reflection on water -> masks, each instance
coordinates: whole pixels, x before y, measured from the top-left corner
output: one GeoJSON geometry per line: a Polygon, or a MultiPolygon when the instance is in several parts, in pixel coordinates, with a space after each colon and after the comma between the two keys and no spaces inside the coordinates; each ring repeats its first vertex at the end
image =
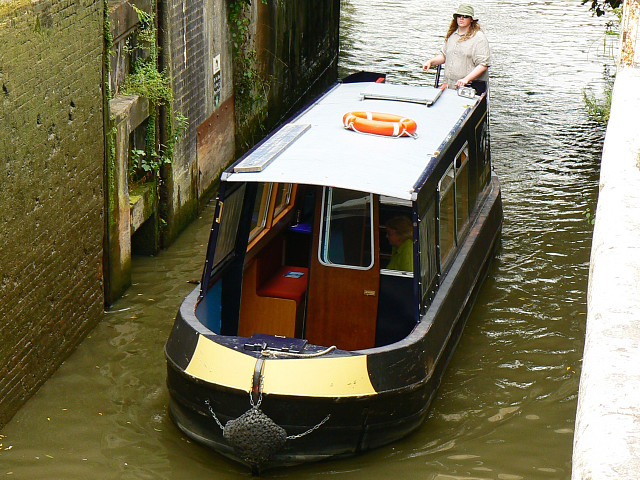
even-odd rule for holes
{"type": "MultiPolygon", "coordinates": [[[[582,108],[582,88],[601,86],[604,59],[600,57],[604,20],[595,18],[579,2],[514,0],[505,2],[485,0],[474,3],[492,45],[491,88],[492,151],[495,170],[502,180],[505,218],[501,247],[424,426],[407,439],[358,457],[267,473],[268,478],[341,478],[503,479],[568,479],[584,327],[591,227],[584,214],[587,208],[594,212],[602,129],[588,120],[582,108]]],[[[1,433],[0,477],[23,479],[45,478],[158,479],[228,478],[250,477],[247,471],[184,438],[168,418],[163,348],[177,308],[199,275],[213,210],[208,207],[175,245],[153,258],[137,258],[134,263],[134,285],[65,364],[1,433]]],[[[440,47],[454,4],[418,1],[342,0],[343,15],[340,70],[343,75],[362,69],[388,72],[388,81],[431,85],[432,77],[421,72],[420,64],[440,47]]]]}

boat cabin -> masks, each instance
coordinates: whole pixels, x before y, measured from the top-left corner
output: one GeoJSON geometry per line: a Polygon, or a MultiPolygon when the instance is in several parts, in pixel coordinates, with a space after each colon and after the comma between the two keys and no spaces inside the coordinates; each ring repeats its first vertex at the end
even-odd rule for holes
{"type": "Polygon", "coordinates": [[[491,174],[486,95],[466,99],[452,90],[368,82],[364,83],[340,83],[242,157],[222,175],[208,251],[195,313],[198,321],[215,334],[239,338],[245,349],[271,342],[269,347],[296,350],[307,344],[353,351],[381,347],[403,340],[414,329],[431,304],[470,229],[479,206],[491,187],[491,174]],[[388,113],[412,119],[418,127],[414,135],[398,137],[365,134],[344,128],[343,115],[352,111],[388,113]]]}

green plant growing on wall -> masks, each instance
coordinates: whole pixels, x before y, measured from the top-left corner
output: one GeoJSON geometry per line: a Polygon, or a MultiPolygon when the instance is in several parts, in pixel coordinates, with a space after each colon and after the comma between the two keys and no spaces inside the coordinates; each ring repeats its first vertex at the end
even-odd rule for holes
{"type": "MultiPolygon", "coordinates": [[[[600,99],[591,89],[583,89],[583,99],[588,116],[598,122],[603,124],[607,124],[609,120],[615,74],[611,74],[608,65],[605,65],[605,71],[604,75],[605,85],[600,99]]],[[[622,17],[622,7],[617,7],[612,10],[615,15],[615,19],[608,21],[605,27],[603,50],[605,56],[614,56],[609,47],[611,42],[607,41],[612,37],[618,37],[620,32],[619,29],[622,17]]],[[[604,2],[608,5],[610,2],[604,2]]],[[[604,13],[598,13],[599,16],[604,13]]],[[[591,9],[596,8],[592,6],[591,9]]]]}
{"type": "Polygon", "coordinates": [[[173,93],[170,80],[166,72],[159,71],[158,66],[157,30],[155,22],[155,15],[133,6],[138,16],[140,26],[137,33],[136,44],[128,47],[133,50],[140,50],[147,55],[142,55],[134,62],[132,70],[125,79],[121,88],[122,93],[141,96],[148,99],[150,103],[150,115],[147,121],[145,140],[145,150],[135,150],[130,157],[130,170],[132,183],[144,181],[157,176],[162,165],[171,163],[176,142],[182,137],[188,125],[188,119],[180,113],[173,110],[173,93]],[[158,140],[157,128],[158,110],[162,105],[167,109],[167,140],[165,144],[160,144],[158,140]]]}
{"type": "MultiPolygon", "coordinates": [[[[115,207],[115,196],[113,191],[115,183],[114,177],[116,153],[116,129],[112,122],[109,112],[109,103],[113,96],[107,74],[110,68],[110,57],[113,46],[113,37],[111,31],[111,27],[109,11],[109,1],[103,0],[103,33],[104,43],[103,66],[103,77],[104,99],[103,109],[104,115],[104,122],[107,127],[106,130],[105,141],[106,161],[108,165],[106,169],[108,194],[107,195],[109,212],[114,211],[115,207]]],[[[110,216],[108,216],[111,222],[114,219],[110,216]]]]}
{"type": "Polygon", "coordinates": [[[590,209],[591,208],[586,208],[584,212],[583,212],[585,217],[587,221],[590,225],[595,225],[595,220],[596,222],[595,215],[595,211],[593,214],[590,209]]]}
{"type": "MultiPolygon", "coordinates": [[[[242,126],[249,122],[257,113],[260,119],[266,115],[265,104],[270,86],[270,79],[261,74],[257,67],[257,52],[251,47],[250,36],[250,21],[247,10],[251,3],[251,0],[228,0],[228,16],[234,63],[233,76],[236,116],[239,125],[242,126]]],[[[261,1],[266,4],[266,0],[261,1]]]]}
{"type": "Polygon", "coordinates": [[[602,99],[598,98],[591,90],[583,89],[583,99],[588,116],[599,123],[607,124],[609,120],[612,96],[612,89],[613,87],[612,82],[605,87],[602,99]]]}

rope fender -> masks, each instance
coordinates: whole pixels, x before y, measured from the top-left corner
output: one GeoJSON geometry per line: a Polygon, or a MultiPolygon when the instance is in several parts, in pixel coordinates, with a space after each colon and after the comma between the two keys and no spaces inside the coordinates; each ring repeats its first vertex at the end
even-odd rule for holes
{"type": "Polygon", "coordinates": [[[417,125],[415,121],[411,119],[397,115],[385,113],[375,112],[356,111],[346,113],[343,117],[343,124],[346,129],[350,129],[356,132],[396,137],[406,136],[415,137],[415,133],[417,129],[417,125]]]}
{"type": "MultiPolygon", "coordinates": [[[[251,408],[239,417],[227,421],[225,425],[218,419],[208,398],[204,402],[209,412],[222,432],[224,438],[233,449],[236,455],[249,466],[254,474],[259,474],[261,467],[268,462],[276,453],[282,449],[287,441],[298,439],[310,434],[324,425],[330,418],[332,414],[327,414],[323,420],[299,434],[290,435],[269,417],[261,411],[264,361],[267,356],[263,350],[263,355],[257,359],[252,380],[252,387],[249,393],[249,400],[251,408]]],[[[333,346],[326,350],[303,356],[309,358],[327,354],[337,347],[333,346]]],[[[270,352],[275,357],[276,352],[270,352]]]]}

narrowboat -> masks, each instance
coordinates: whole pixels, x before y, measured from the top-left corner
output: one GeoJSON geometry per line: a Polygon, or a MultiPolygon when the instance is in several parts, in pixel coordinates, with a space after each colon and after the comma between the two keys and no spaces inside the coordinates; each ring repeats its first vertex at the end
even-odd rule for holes
{"type": "Polygon", "coordinates": [[[491,167],[487,94],[441,88],[386,83],[384,76],[362,75],[339,81],[222,173],[201,282],[181,304],[165,348],[171,418],[187,436],[259,472],[267,468],[354,454],[393,442],[421,426],[499,241],[503,215],[499,182],[491,167]],[[391,133],[383,129],[379,122],[393,123],[391,133]]]}

